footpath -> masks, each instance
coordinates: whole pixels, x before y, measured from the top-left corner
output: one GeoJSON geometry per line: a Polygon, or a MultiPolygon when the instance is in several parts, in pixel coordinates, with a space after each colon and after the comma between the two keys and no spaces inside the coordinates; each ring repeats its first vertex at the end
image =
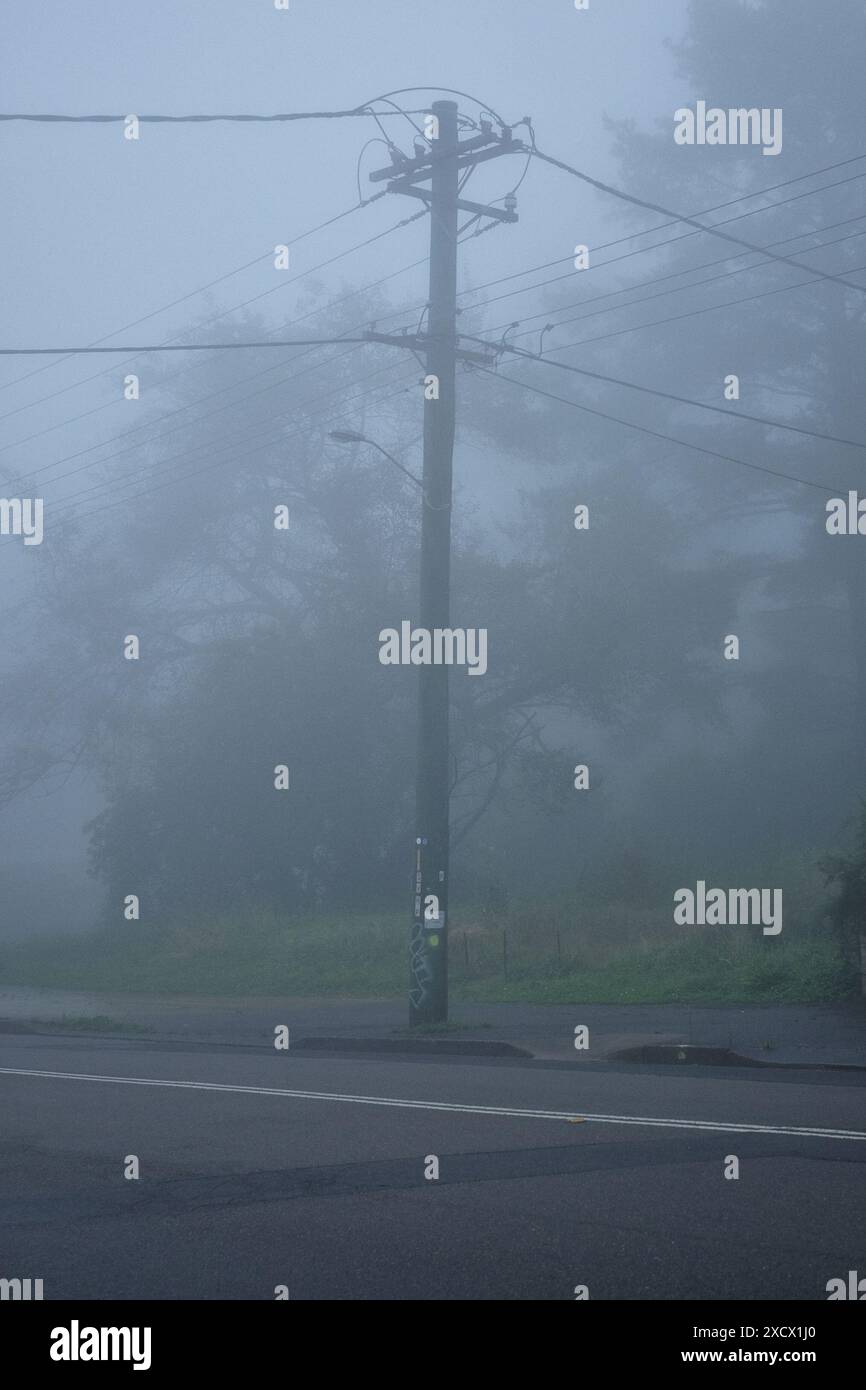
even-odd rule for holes
{"type": "Polygon", "coordinates": [[[721,1006],[654,1005],[607,1005],[453,1004],[449,1026],[422,1033],[408,1029],[407,1006],[403,1001],[269,998],[212,998],[95,993],[0,985],[0,1031],[114,1035],[201,1044],[272,1047],[275,1027],[288,1026],[293,1051],[415,1052],[488,1056],[525,1056],[558,1061],[632,1061],[816,1067],[852,1066],[866,1068],[866,1000],[829,1004],[721,1006]],[[588,1028],[588,1048],[575,1050],[575,1029],[588,1028]]]}

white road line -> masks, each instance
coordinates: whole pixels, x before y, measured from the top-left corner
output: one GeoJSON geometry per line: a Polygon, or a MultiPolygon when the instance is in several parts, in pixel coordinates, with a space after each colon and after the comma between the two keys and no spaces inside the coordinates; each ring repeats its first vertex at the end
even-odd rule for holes
{"type": "Polygon", "coordinates": [[[1,1067],[0,1074],[40,1078],[209,1091],[236,1094],[248,1094],[312,1100],[514,1118],[533,1118],[558,1121],[571,1121],[578,1118],[595,1123],[675,1128],[698,1131],[770,1134],[866,1141],[866,1132],[862,1131],[809,1127],[744,1124],[740,1123],[633,1116],[596,1114],[584,1112],[528,1109],[333,1093],[202,1082],[86,1074],[1,1067]]]}

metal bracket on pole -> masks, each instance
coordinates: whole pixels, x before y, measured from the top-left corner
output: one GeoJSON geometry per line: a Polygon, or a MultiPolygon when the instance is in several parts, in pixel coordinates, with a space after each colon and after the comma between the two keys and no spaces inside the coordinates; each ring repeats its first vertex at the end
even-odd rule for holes
{"type": "MultiPolygon", "coordinates": [[[[458,147],[458,167],[496,157],[501,154],[527,152],[527,146],[521,141],[514,139],[510,131],[505,131],[500,139],[491,133],[486,133],[460,143],[458,147]]],[[[401,158],[400,162],[392,164],[389,168],[374,171],[368,176],[373,183],[403,177],[409,180],[416,177],[424,170],[432,172],[432,167],[444,158],[431,152],[413,159],[401,158]]]]}
{"type": "MultiPolygon", "coordinates": [[[[414,352],[425,352],[431,339],[428,335],[415,335],[408,332],[394,335],[385,334],[372,331],[368,331],[363,334],[364,338],[370,341],[408,349],[414,352]]],[[[496,355],[470,350],[457,348],[455,354],[458,359],[487,366],[494,366],[496,362],[496,355]]]]}
{"type": "MultiPolygon", "coordinates": [[[[515,223],[519,221],[518,213],[501,210],[493,206],[480,204],[466,199],[458,198],[457,203],[458,208],[479,215],[486,216],[504,223],[515,223]]],[[[429,190],[418,188],[413,184],[402,185],[398,190],[392,188],[387,191],[397,191],[403,194],[416,197],[425,201],[429,206],[432,202],[432,195],[429,190]]]]}

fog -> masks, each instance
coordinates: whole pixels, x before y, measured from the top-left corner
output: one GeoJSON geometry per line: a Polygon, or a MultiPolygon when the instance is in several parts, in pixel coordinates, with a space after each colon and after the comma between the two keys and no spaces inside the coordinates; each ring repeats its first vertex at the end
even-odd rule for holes
{"type": "MultiPolygon", "coordinates": [[[[551,165],[515,154],[478,166],[466,197],[495,206],[516,186],[518,218],[459,244],[459,332],[504,347],[492,371],[458,367],[452,625],[487,632],[487,672],[452,671],[452,925],[510,903],[559,904],[576,920],[619,910],[670,924],[672,891],[698,879],[784,888],[791,932],[816,926],[828,905],[817,862],[846,843],[866,785],[863,539],[827,533],[825,503],[861,485],[864,456],[862,172],[864,126],[853,36],[865,37],[862,5],[837,0],[838,23],[817,27],[813,4],[595,3],[583,14],[566,0],[440,0],[423,19],[398,1],[296,0],[282,13],[266,0],[52,8],[11,0],[3,6],[6,111],[118,115],[343,111],[371,102],[378,117],[262,123],[142,124],[136,141],[117,123],[3,123],[3,346],[13,348],[313,339],[424,328],[429,220],[418,202],[392,194],[359,209],[390,157],[382,132],[412,158],[414,123],[377,94],[419,114],[453,90],[469,137],[489,108],[512,124],[530,116],[538,149],[638,199],[705,219],[815,271],[761,256],[599,190],[551,165]],[[675,143],[674,111],[699,102],[785,110],[781,150],[675,143]],[[509,343],[607,379],[511,355],[509,343]],[[289,244],[289,270],[274,268],[274,247],[289,244]]],[[[401,912],[410,908],[417,670],[381,664],[380,633],[415,617],[419,552],[419,495],[376,448],[331,440],[334,428],[365,434],[414,475],[422,469],[423,367],[405,348],[331,346],[1,358],[0,460],[6,497],[44,497],[43,543],[2,535],[2,936],[9,940],[113,925],[122,932],[125,895],[140,896],[143,925],[220,915],[401,912]]]]}

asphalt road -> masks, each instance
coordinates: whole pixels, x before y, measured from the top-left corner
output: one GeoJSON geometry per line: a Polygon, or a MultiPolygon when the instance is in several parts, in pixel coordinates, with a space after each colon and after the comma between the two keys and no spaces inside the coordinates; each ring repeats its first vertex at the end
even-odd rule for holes
{"type": "Polygon", "coordinates": [[[0,1047],[0,1278],[42,1278],[46,1299],[272,1299],[279,1284],[295,1299],[565,1299],[586,1284],[591,1299],[826,1299],[826,1281],[866,1267],[866,1074],[505,1061],[298,1055],[87,1038],[7,1036],[0,1047]],[[439,1180],[425,1179],[427,1156],[439,1157],[439,1180]],[[128,1155],[140,1161],[138,1180],[123,1177],[128,1155]],[[739,1158],[739,1179],[724,1178],[729,1155],[739,1158]]]}

